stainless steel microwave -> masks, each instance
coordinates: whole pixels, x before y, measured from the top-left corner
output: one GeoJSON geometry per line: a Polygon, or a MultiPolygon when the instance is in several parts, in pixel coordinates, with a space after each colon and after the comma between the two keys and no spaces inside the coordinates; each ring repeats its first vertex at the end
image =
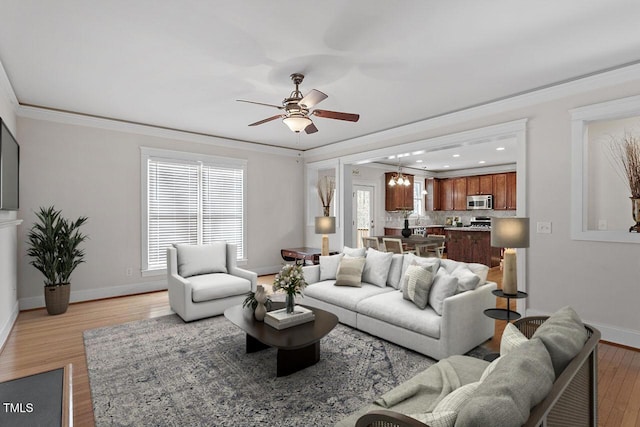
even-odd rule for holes
{"type": "Polygon", "coordinates": [[[485,209],[493,209],[493,195],[474,195],[472,196],[467,196],[467,210],[485,209]]]}

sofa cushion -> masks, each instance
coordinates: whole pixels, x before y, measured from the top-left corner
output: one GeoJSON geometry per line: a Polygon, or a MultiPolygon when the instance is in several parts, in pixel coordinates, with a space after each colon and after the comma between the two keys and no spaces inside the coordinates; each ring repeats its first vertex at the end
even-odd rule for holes
{"type": "Polygon", "coordinates": [[[536,331],[531,338],[539,338],[544,344],[551,357],[556,376],[559,376],[573,358],[579,353],[587,339],[588,335],[583,323],[577,313],[571,307],[566,306],[550,316],[536,331]]]}
{"type": "Polygon", "coordinates": [[[475,274],[479,276],[480,280],[478,286],[482,285],[482,284],[486,283],[487,280],[487,276],[490,269],[489,266],[483,264],[477,263],[467,263],[467,265],[471,271],[475,274]]]}
{"type": "Polygon", "coordinates": [[[386,287],[387,278],[389,273],[389,270],[392,260],[393,253],[387,252],[382,252],[372,248],[368,248],[366,254],[364,268],[362,274],[362,281],[368,283],[381,287],[386,287]]]}
{"type": "Polygon", "coordinates": [[[212,244],[202,245],[178,244],[174,245],[177,251],[177,264],[178,274],[184,278],[202,274],[217,273],[227,273],[226,262],[226,242],[213,242],[212,244]]]}
{"type": "Polygon", "coordinates": [[[453,270],[450,274],[458,279],[457,293],[462,292],[473,290],[477,287],[480,282],[480,277],[471,271],[467,264],[461,264],[453,270]]]}
{"type": "Polygon", "coordinates": [[[456,389],[444,397],[436,406],[431,413],[419,414],[411,414],[409,416],[429,425],[431,427],[439,426],[446,427],[454,427],[457,416],[460,411],[466,404],[468,400],[472,397],[479,386],[480,382],[473,382],[462,386],[456,389]]]}
{"type": "Polygon", "coordinates": [[[192,301],[196,303],[245,294],[251,291],[251,282],[246,279],[224,273],[214,273],[210,274],[189,277],[188,281],[192,284],[192,301]]]}
{"type": "Polygon", "coordinates": [[[401,285],[402,271],[404,256],[403,254],[393,254],[391,263],[389,268],[389,272],[386,284],[396,289],[400,289],[401,285]]]}
{"type": "Polygon", "coordinates": [[[430,306],[423,310],[419,308],[411,302],[404,299],[401,292],[392,291],[363,299],[357,304],[356,311],[360,314],[424,335],[438,339],[440,336],[440,327],[442,322],[442,318],[430,306]]]}
{"type": "Polygon", "coordinates": [[[403,279],[402,291],[404,299],[412,301],[415,305],[421,309],[425,309],[428,303],[429,293],[433,280],[432,266],[426,267],[414,264],[407,268],[407,270],[403,279]]]}
{"type": "Polygon", "coordinates": [[[304,289],[304,295],[321,301],[347,309],[355,312],[357,304],[366,298],[379,294],[391,292],[395,293],[392,288],[388,287],[382,288],[372,285],[364,283],[361,287],[346,287],[334,286],[335,281],[329,280],[311,284],[304,289]]]}
{"type": "Polygon", "coordinates": [[[531,408],[541,402],[551,390],[555,377],[550,357],[543,343],[538,339],[532,339],[519,346],[499,361],[493,372],[482,381],[473,396],[461,410],[456,421],[456,426],[462,427],[473,426],[491,426],[495,427],[520,426],[528,419],[531,408]]]}
{"type": "Polygon", "coordinates": [[[432,266],[432,271],[435,275],[440,266],[440,259],[435,257],[419,257],[415,255],[407,252],[404,256],[401,277],[404,277],[407,269],[410,265],[415,264],[423,266],[432,266]]]}
{"type": "Polygon", "coordinates": [[[320,281],[327,280],[335,280],[336,278],[337,271],[340,261],[345,254],[340,253],[335,255],[327,256],[319,256],[320,274],[320,281]]]}
{"type": "Polygon", "coordinates": [[[517,327],[510,323],[507,323],[504,330],[501,338],[500,347],[500,355],[503,356],[509,353],[522,344],[528,341],[528,339],[517,327]]]}
{"type": "Polygon", "coordinates": [[[336,275],[335,285],[339,286],[361,287],[362,283],[362,274],[365,263],[365,258],[345,256],[340,261],[336,275]]]}
{"type": "Polygon", "coordinates": [[[366,253],[366,248],[352,248],[345,246],[344,245],[343,250],[344,255],[346,255],[352,257],[365,257],[366,253]]]}
{"type": "Polygon", "coordinates": [[[442,315],[443,312],[444,300],[457,292],[458,282],[457,278],[448,274],[444,269],[439,269],[434,278],[429,295],[429,304],[438,315],[442,315]]]}

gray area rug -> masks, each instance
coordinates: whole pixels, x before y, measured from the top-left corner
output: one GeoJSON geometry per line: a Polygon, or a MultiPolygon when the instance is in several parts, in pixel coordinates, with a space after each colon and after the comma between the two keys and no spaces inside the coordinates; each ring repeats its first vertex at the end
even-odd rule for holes
{"type": "Polygon", "coordinates": [[[329,426],[434,363],[432,359],[340,324],[321,341],[321,360],[315,365],[286,377],[276,378],[276,352],[273,348],[250,354],[245,354],[245,333],[221,316],[185,324],[176,314],[163,317],[85,331],[84,338],[96,426],[329,426]]]}

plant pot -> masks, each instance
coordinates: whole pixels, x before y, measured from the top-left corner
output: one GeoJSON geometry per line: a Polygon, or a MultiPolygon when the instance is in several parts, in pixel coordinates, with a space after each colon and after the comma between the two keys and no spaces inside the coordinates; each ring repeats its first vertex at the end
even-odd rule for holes
{"type": "Polygon", "coordinates": [[[638,233],[640,233],[640,198],[635,198],[631,197],[632,209],[632,215],[633,219],[636,223],[636,224],[630,227],[629,232],[638,233]]]}
{"type": "Polygon", "coordinates": [[[70,294],[70,284],[62,284],[50,286],[45,286],[44,289],[45,302],[48,314],[53,315],[62,314],[66,312],[69,304],[70,294]]]}

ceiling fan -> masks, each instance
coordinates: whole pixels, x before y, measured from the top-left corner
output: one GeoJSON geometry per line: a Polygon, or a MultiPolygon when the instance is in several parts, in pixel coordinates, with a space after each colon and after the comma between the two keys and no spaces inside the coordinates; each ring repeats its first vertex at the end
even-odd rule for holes
{"type": "Polygon", "coordinates": [[[295,73],[290,76],[295,86],[295,90],[286,98],[282,102],[282,106],[244,100],[237,100],[237,101],[273,107],[285,111],[282,113],[248,125],[251,126],[257,126],[282,117],[284,123],[294,132],[298,133],[304,130],[308,135],[319,131],[309,117],[311,115],[323,118],[327,118],[355,122],[359,121],[359,115],[356,114],[317,109],[310,111],[310,109],[328,97],[327,95],[317,90],[313,89],[304,97],[298,88],[304,79],[304,75],[299,73],[295,73]]]}

